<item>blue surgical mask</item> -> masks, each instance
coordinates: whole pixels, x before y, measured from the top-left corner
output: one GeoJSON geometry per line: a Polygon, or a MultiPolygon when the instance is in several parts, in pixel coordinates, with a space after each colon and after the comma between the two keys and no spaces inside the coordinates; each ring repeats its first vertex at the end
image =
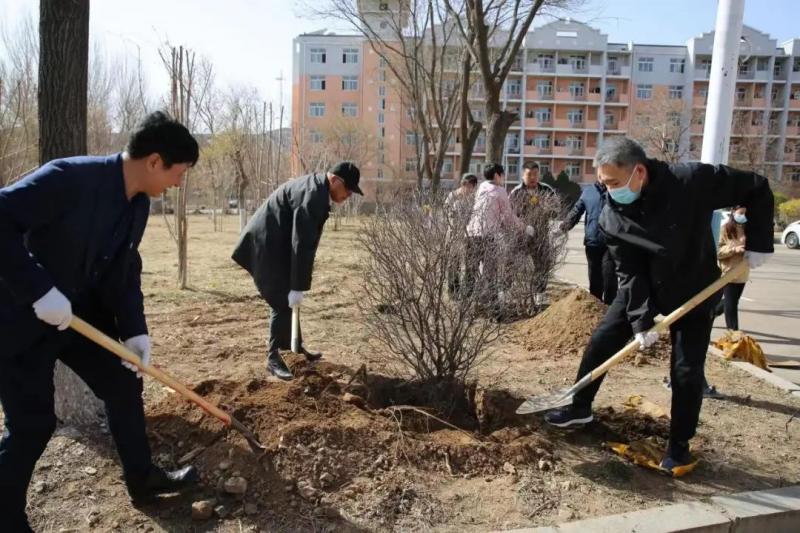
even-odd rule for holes
{"type": "Polygon", "coordinates": [[[620,204],[630,204],[637,200],[641,195],[641,191],[635,192],[630,189],[630,184],[636,169],[635,166],[625,186],[614,189],[608,189],[608,193],[614,201],[620,204]]]}
{"type": "Polygon", "coordinates": [[[735,213],[733,216],[734,221],[738,224],[742,225],[746,223],[747,222],[747,218],[745,214],[735,213]]]}

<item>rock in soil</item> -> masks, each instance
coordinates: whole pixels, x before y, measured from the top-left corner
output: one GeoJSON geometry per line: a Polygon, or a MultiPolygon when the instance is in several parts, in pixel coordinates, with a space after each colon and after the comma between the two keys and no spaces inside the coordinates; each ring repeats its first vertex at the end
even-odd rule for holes
{"type": "Polygon", "coordinates": [[[237,495],[244,495],[247,491],[248,483],[244,478],[240,477],[232,477],[225,481],[224,485],[224,489],[226,493],[237,495]]]}
{"type": "Polygon", "coordinates": [[[217,516],[223,519],[229,516],[230,512],[229,508],[224,505],[220,505],[214,508],[214,510],[217,516]]]}
{"type": "Polygon", "coordinates": [[[214,511],[213,502],[209,500],[203,500],[192,503],[191,513],[192,519],[199,521],[206,520],[212,517],[214,511]]]}

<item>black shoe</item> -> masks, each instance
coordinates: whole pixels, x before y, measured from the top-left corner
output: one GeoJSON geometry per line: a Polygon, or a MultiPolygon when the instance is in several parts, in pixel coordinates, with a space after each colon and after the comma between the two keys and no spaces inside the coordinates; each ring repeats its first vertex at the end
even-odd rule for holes
{"type": "Polygon", "coordinates": [[[715,386],[710,385],[705,383],[703,390],[703,397],[713,399],[720,399],[725,396],[718,391],[715,386]]]}
{"type": "Polygon", "coordinates": [[[315,362],[319,360],[323,357],[323,353],[314,352],[310,352],[304,348],[300,348],[300,354],[304,355],[308,362],[315,362]]]}
{"type": "Polygon", "coordinates": [[[198,481],[199,477],[196,469],[192,466],[187,466],[181,469],[175,471],[169,472],[155,466],[153,466],[146,478],[138,480],[130,480],[128,483],[128,492],[134,504],[145,504],[153,501],[158,495],[163,494],[177,492],[198,481]]]}
{"type": "Polygon", "coordinates": [[[267,368],[268,372],[281,380],[288,381],[292,380],[294,377],[281,356],[279,352],[273,352],[268,355],[267,368]]]}
{"type": "Polygon", "coordinates": [[[664,470],[672,474],[675,468],[688,466],[692,464],[695,460],[690,451],[688,442],[671,442],[668,447],[665,456],[660,463],[660,467],[664,470]]]}
{"type": "Polygon", "coordinates": [[[576,425],[583,425],[593,421],[593,416],[590,407],[579,407],[572,405],[552,410],[546,413],[544,418],[547,423],[557,427],[564,428],[576,425]]]}

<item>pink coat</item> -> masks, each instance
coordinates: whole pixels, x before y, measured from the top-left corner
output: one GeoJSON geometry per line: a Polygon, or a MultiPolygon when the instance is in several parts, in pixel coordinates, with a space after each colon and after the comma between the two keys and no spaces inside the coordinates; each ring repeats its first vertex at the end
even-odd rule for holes
{"type": "Polygon", "coordinates": [[[513,229],[523,231],[524,227],[521,221],[515,216],[507,193],[504,187],[495,185],[492,181],[484,181],[479,186],[475,194],[473,209],[467,228],[467,234],[472,237],[483,237],[496,236],[513,229]]]}

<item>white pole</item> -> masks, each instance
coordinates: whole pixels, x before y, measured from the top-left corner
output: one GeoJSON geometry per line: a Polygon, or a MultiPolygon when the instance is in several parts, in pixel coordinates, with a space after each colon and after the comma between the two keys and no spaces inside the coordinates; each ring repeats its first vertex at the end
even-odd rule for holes
{"type": "Polygon", "coordinates": [[[701,159],[703,163],[718,164],[727,163],[737,75],[740,43],[742,31],[744,8],[744,0],[719,0],[716,21],[708,96],[708,103],[706,111],[701,159]]]}

